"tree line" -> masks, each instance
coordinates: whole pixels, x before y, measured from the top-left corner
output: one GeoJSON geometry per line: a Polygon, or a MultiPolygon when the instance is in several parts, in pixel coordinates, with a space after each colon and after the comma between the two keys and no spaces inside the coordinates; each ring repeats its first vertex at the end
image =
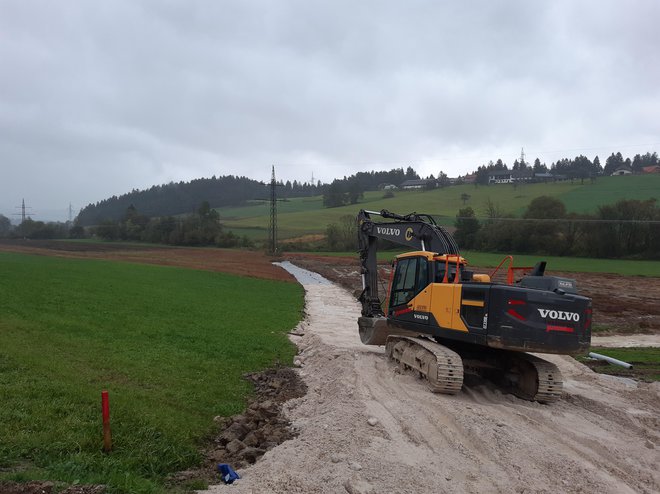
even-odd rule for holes
{"type": "MultiPolygon", "coordinates": [[[[653,166],[660,164],[657,153],[636,154],[632,159],[623,157],[619,151],[611,154],[606,160],[604,168],[601,164],[600,159],[597,155],[591,160],[582,154],[572,159],[566,158],[559,159],[548,166],[536,158],[533,164],[528,163],[523,160],[515,160],[510,170],[514,171],[534,173],[549,173],[555,176],[563,176],[569,179],[581,179],[592,178],[602,175],[609,176],[619,168],[624,167],[635,173],[641,173],[644,167],[653,166]]],[[[476,177],[476,183],[484,185],[488,184],[489,176],[492,172],[509,170],[508,166],[500,159],[495,162],[491,161],[486,165],[479,166],[475,173],[476,177]]]]}
{"type": "Polygon", "coordinates": [[[40,239],[70,238],[70,233],[71,225],[67,223],[55,222],[50,222],[36,221],[29,217],[22,221],[20,225],[13,226],[9,218],[0,214],[0,238],[17,238],[40,239]]]}
{"type": "Polygon", "coordinates": [[[331,183],[323,187],[323,203],[325,207],[337,207],[349,204],[355,204],[362,198],[365,191],[376,190],[386,185],[399,185],[406,180],[417,179],[421,178],[410,165],[404,172],[404,168],[395,168],[388,171],[380,171],[360,172],[342,179],[336,179],[331,183]]]}
{"type": "MultiPolygon", "coordinates": [[[[641,173],[644,167],[659,165],[660,163],[657,153],[636,154],[632,159],[624,157],[619,151],[611,154],[602,166],[599,156],[595,156],[592,160],[582,154],[572,159],[568,158],[559,159],[548,166],[537,158],[530,164],[523,159],[515,159],[510,168],[501,158],[480,166],[469,175],[475,175],[475,184],[488,185],[490,173],[498,171],[510,171],[531,174],[548,173],[555,177],[563,177],[571,180],[593,178],[603,175],[610,175],[620,167],[626,167],[634,173],[641,173]]],[[[386,184],[398,186],[406,180],[421,179],[420,175],[410,166],[405,170],[401,168],[396,168],[386,172],[360,172],[341,179],[336,179],[328,185],[322,185],[323,202],[326,207],[336,207],[359,202],[365,191],[374,191],[386,184]]],[[[440,169],[436,177],[432,174],[424,178],[435,181],[441,187],[449,184],[448,175],[440,169]]],[[[460,184],[462,177],[457,177],[460,184]]]]}
{"type": "Polygon", "coordinates": [[[202,201],[200,207],[191,214],[180,217],[167,216],[151,218],[139,213],[135,206],[130,205],[118,221],[106,220],[92,229],[93,233],[104,240],[139,241],[172,245],[187,246],[247,247],[252,247],[252,241],[246,237],[239,237],[230,231],[226,231],[220,222],[218,212],[211,208],[209,201],[202,201]]]}
{"type": "Polygon", "coordinates": [[[598,258],[619,258],[660,259],[660,208],[655,199],[643,200],[622,200],[610,205],[600,206],[595,214],[585,214],[567,213],[563,202],[554,197],[540,196],[530,202],[522,218],[502,214],[497,205],[488,200],[484,211],[485,219],[480,221],[472,207],[459,209],[455,222],[456,231],[454,235],[461,248],[495,252],[544,254],[562,256],[582,256],[598,258]]]}

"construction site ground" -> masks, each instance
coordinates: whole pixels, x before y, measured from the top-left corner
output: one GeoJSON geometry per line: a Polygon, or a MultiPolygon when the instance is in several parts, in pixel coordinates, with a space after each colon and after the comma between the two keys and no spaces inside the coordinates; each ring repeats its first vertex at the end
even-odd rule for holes
{"type": "MultiPolygon", "coordinates": [[[[385,358],[382,348],[361,345],[356,331],[359,309],[352,292],[361,288],[356,260],[295,255],[288,259],[342,285],[302,272],[298,274],[306,292],[306,316],[291,337],[300,350],[295,362],[300,369],[290,379],[301,379],[308,392],[285,402],[270,398],[295,437],[275,445],[255,462],[245,461],[238,470],[243,478],[231,486],[213,485],[211,492],[259,493],[266,492],[332,493],[505,492],[550,492],[654,493],[660,491],[660,385],[597,374],[568,356],[545,356],[560,368],[564,377],[564,397],[550,406],[527,402],[499,391],[488,383],[471,379],[457,396],[431,394],[417,377],[399,370],[385,358]]],[[[628,344],[631,339],[645,345],[660,346],[660,283],[654,278],[572,273],[568,276],[577,279],[580,291],[594,299],[594,321],[608,327],[611,334],[600,339],[611,346],[628,344]]],[[[62,248],[33,242],[28,245],[0,243],[0,249],[70,257],[111,259],[174,265],[276,279],[294,279],[260,253],[203,249],[105,248],[105,244],[81,244],[92,248],[62,248]]],[[[210,452],[208,460],[232,462],[239,456],[221,458],[210,452]]]]}

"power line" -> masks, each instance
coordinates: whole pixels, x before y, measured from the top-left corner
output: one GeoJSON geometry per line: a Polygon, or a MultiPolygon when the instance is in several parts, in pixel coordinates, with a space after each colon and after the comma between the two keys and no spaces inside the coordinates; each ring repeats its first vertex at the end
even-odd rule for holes
{"type": "MultiPolygon", "coordinates": [[[[466,217],[457,217],[454,219],[462,220],[475,219],[479,221],[487,221],[496,222],[500,221],[511,222],[540,222],[551,223],[555,222],[584,223],[635,224],[647,224],[651,225],[660,224],[660,220],[614,219],[579,218],[519,218],[497,217],[498,218],[472,216],[466,217]]],[[[448,216],[441,216],[444,218],[451,218],[448,216]]]]}

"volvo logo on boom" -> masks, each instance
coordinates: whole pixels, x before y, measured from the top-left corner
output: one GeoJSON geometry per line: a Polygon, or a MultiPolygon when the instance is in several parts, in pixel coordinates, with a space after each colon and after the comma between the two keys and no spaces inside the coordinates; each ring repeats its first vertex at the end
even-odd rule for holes
{"type": "Polygon", "coordinates": [[[400,236],[401,232],[399,228],[385,227],[377,227],[377,233],[379,234],[400,236]]]}
{"type": "Polygon", "coordinates": [[[561,311],[545,309],[537,309],[542,317],[544,318],[548,317],[554,320],[572,321],[579,322],[580,320],[580,316],[578,313],[561,311]]]}

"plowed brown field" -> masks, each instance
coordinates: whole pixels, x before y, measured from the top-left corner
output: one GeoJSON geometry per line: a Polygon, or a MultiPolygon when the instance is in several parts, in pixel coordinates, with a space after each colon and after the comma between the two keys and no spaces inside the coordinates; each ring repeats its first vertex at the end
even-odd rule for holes
{"type": "Polygon", "coordinates": [[[211,248],[185,248],[132,244],[97,243],[56,241],[24,240],[0,240],[0,251],[5,251],[70,258],[115,260],[120,261],[183,267],[187,268],[223,272],[237,275],[294,282],[294,278],[287,272],[272,264],[272,259],[261,252],[211,248]]]}

